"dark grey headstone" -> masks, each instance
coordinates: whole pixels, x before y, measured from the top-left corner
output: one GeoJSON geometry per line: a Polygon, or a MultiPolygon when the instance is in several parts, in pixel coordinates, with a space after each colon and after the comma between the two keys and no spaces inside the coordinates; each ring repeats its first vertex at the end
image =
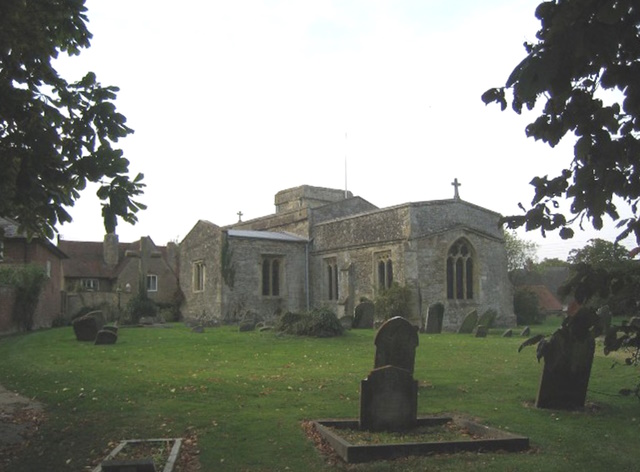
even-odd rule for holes
{"type": "Polygon", "coordinates": [[[494,309],[489,309],[482,314],[478,320],[478,325],[482,325],[486,327],[487,328],[491,328],[493,325],[497,317],[497,313],[494,309]]]}
{"type": "Polygon", "coordinates": [[[95,341],[97,335],[103,324],[103,318],[92,313],[97,313],[94,312],[78,318],[73,321],[73,326],[74,332],[78,341],[95,341]]]}
{"type": "Polygon", "coordinates": [[[461,334],[471,334],[476,326],[478,321],[478,317],[477,310],[473,310],[467,314],[464,319],[457,332],[461,334]]]}
{"type": "Polygon", "coordinates": [[[524,337],[525,336],[530,336],[530,327],[528,326],[526,326],[522,331],[520,334],[520,336],[524,337]]]}
{"type": "Polygon", "coordinates": [[[395,317],[388,320],[379,328],[374,341],[376,349],[374,368],[379,368],[388,365],[392,365],[404,369],[413,374],[415,361],[415,351],[419,341],[417,328],[404,318],[400,317],[395,317]]]}
{"type": "Polygon", "coordinates": [[[564,409],[584,408],[595,348],[595,341],[590,335],[581,340],[571,339],[567,345],[566,339],[563,343],[563,349],[552,352],[553,358],[544,357],[544,366],[536,400],[536,407],[541,408],[564,409]]]}
{"type": "Polygon", "coordinates": [[[488,332],[488,330],[486,326],[482,325],[478,325],[475,329],[474,331],[475,333],[475,337],[479,338],[479,337],[483,338],[487,336],[488,332]]]}
{"type": "Polygon", "coordinates": [[[118,328],[117,326],[109,325],[108,326],[104,326],[103,325],[102,330],[110,331],[117,334],[118,332],[118,328]]]}
{"type": "Polygon", "coordinates": [[[114,332],[110,330],[101,329],[103,330],[98,331],[97,335],[95,339],[95,345],[106,345],[115,344],[117,340],[118,336],[117,332],[114,332]]]}
{"type": "Polygon", "coordinates": [[[409,371],[390,365],[374,370],[361,383],[360,412],[360,429],[370,431],[405,431],[415,427],[417,423],[417,394],[418,384],[409,371]]]}
{"type": "Polygon", "coordinates": [[[375,306],[372,302],[366,301],[357,305],[355,309],[355,313],[353,325],[353,329],[373,329],[374,325],[375,306]]]}
{"type": "Polygon", "coordinates": [[[502,337],[512,337],[513,335],[513,330],[511,329],[507,329],[502,335],[502,337]]]}
{"type": "Polygon", "coordinates": [[[442,303],[438,302],[430,306],[428,310],[425,327],[425,332],[429,334],[436,334],[442,332],[444,313],[445,308],[442,303]]]}

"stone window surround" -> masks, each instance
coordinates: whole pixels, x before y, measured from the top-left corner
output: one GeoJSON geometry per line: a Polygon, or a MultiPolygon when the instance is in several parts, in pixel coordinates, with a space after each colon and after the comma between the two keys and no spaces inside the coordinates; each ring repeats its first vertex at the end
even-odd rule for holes
{"type": "Polygon", "coordinates": [[[192,262],[192,291],[197,293],[205,291],[206,275],[206,266],[204,260],[200,259],[192,262]]]}
{"type": "Polygon", "coordinates": [[[451,301],[473,300],[476,296],[476,265],[477,258],[475,253],[475,249],[468,239],[464,237],[460,237],[453,242],[448,248],[445,263],[446,272],[445,277],[446,298],[451,301]]]}
{"type": "Polygon", "coordinates": [[[391,250],[387,250],[373,253],[374,262],[373,267],[375,286],[378,290],[389,289],[393,283],[393,263],[391,250]]]}
{"type": "Polygon", "coordinates": [[[325,286],[325,290],[324,292],[327,300],[332,301],[337,301],[339,298],[339,273],[336,255],[324,258],[325,277],[324,275],[325,286]]]}
{"type": "Polygon", "coordinates": [[[99,289],[99,283],[98,279],[92,278],[83,278],[80,282],[82,289],[89,291],[98,291],[99,289]]]}
{"type": "Polygon", "coordinates": [[[285,279],[284,275],[285,259],[284,255],[280,254],[262,254],[260,262],[260,293],[263,298],[281,298],[283,291],[283,282],[285,279]],[[264,280],[267,273],[268,277],[264,280]]]}

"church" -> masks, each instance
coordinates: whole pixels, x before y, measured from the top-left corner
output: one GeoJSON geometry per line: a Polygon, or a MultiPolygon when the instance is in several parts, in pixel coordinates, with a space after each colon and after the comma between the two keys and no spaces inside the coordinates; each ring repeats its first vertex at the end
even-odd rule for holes
{"type": "Polygon", "coordinates": [[[286,312],[303,312],[311,308],[329,307],[340,317],[354,315],[355,308],[363,299],[374,300],[377,295],[395,283],[410,288],[412,295],[411,312],[405,316],[416,325],[422,327],[429,307],[437,302],[445,306],[443,329],[452,331],[458,328],[466,314],[475,309],[481,314],[490,309],[497,312],[496,326],[514,326],[512,290],[507,274],[507,258],[499,214],[460,199],[457,179],[453,199],[406,203],[385,208],[379,208],[362,198],[347,191],[305,185],[280,191],[275,196],[275,213],[224,227],[203,220],[199,220],[179,245],[180,259],[179,279],[184,298],[182,313],[184,318],[223,322],[236,321],[250,310],[268,319],[286,312]]]}

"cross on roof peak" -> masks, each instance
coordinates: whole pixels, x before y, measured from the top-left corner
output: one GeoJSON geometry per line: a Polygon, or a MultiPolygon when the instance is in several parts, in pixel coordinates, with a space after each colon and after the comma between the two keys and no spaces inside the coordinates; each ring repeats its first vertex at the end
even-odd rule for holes
{"type": "Polygon", "coordinates": [[[454,199],[456,200],[460,200],[459,190],[459,186],[463,185],[457,181],[459,180],[456,178],[454,178],[454,180],[451,184],[453,187],[454,185],[454,199]]]}

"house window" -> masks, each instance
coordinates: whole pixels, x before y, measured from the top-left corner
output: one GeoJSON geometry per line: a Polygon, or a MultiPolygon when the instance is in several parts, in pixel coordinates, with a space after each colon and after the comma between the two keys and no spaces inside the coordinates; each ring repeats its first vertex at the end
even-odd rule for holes
{"type": "Polygon", "coordinates": [[[203,292],[205,287],[205,266],[203,261],[198,261],[193,263],[193,292],[203,292]]]}
{"type": "Polygon", "coordinates": [[[82,279],[81,281],[81,285],[84,290],[91,291],[98,291],[99,287],[99,284],[97,279],[93,279],[89,278],[90,279],[82,279]]]}
{"type": "Polygon", "coordinates": [[[150,274],[146,276],[146,288],[148,292],[157,292],[158,290],[158,286],[157,275],[150,274]]]}
{"type": "Polygon", "coordinates": [[[262,264],[262,296],[279,296],[280,292],[282,265],[282,259],[279,257],[273,257],[269,256],[267,257],[263,257],[262,264]]]}
{"type": "Polygon", "coordinates": [[[471,249],[471,245],[466,240],[462,239],[455,242],[451,247],[448,253],[446,268],[447,286],[447,295],[448,299],[473,299],[474,265],[471,249]]]}
{"type": "Polygon", "coordinates": [[[377,284],[379,289],[384,290],[390,288],[393,282],[393,265],[390,253],[381,253],[376,256],[377,266],[377,284]]]}
{"type": "Polygon", "coordinates": [[[326,259],[326,286],[327,298],[330,300],[338,300],[339,296],[338,285],[338,268],[336,258],[326,259]]]}

